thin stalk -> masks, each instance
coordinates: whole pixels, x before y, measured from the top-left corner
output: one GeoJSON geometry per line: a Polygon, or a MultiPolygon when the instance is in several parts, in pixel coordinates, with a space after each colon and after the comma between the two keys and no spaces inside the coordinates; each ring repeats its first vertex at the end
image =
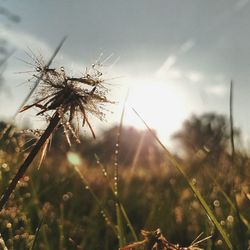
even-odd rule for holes
{"type": "Polygon", "coordinates": [[[89,192],[92,196],[99,208],[100,208],[102,216],[104,217],[105,221],[111,228],[117,237],[119,234],[117,229],[112,221],[111,216],[108,211],[104,206],[95,193],[90,186],[87,180],[83,174],[80,171],[78,167],[78,166],[73,164],[73,168],[80,178],[86,190],[90,191],[89,192]]]}
{"type": "Polygon", "coordinates": [[[122,219],[121,210],[119,203],[118,202],[115,204],[116,212],[117,225],[118,233],[119,247],[122,247],[126,245],[125,233],[124,232],[123,223],[122,219]]]}
{"type": "Polygon", "coordinates": [[[120,140],[121,134],[123,123],[124,116],[125,112],[125,107],[128,96],[128,91],[124,101],[123,106],[122,112],[120,120],[119,128],[118,130],[116,146],[115,155],[115,161],[114,181],[114,190],[117,197],[119,197],[119,191],[118,187],[119,179],[119,170],[118,163],[119,159],[118,158],[119,154],[120,140]]]}
{"type": "Polygon", "coordinates": [[[60,207],[60,215],[59,230],[59,249],[64,249],[64,239],[65,241],[64,232],[64,206],[61,202],[60,207]]]}
{"type": "Polygon", "coordinates": [[[216,186],[222,194],[223,195],[225,199],[228,203],[235,213],[239,215],[241,221],[242,221],[249,231],[250,231],[250,224],[243,214],[239,212],[239,211],[236,205],[237,203],[231,200],[231,199],[222,188],[215,179],[211,176],[210,175],[211,180],[213,180],[216,186]]]}
{"type": "Polygon", "coordinates": [[[7,126],[1,131],[0,136],[0,141],[11,127],[13,125],[9,123],[5,125],[7,126]]]}
{"type": "Polygon", "coordinates": [[[119,165],[118,167],[119,159],[119,154],[120,140],[123,123],[124,116],[125,112],[125,107],[126,101],[128,97],[128,92],[123,105],[123,108],[120,120],[119,130],[118,130],[116,146],[115,153],[115,161],[114,185],[114,192],[117,199],[117,201],[115,205],[116,216],[118,233],[119,237],[118,236],[119,243],[119,247],[126,245],[126,241],[123,224],[121,211],[121,207],[119,202],[118,201],[120,200],[119,195],[119,190],[118,186],[119,180],[119,165]]]}
{"type": "Polygon", "coordinates": [[[205,211],[207,215],[213,223],[219,232],[223,239],[228,249],[233,250],[233,246],[227,234],[220,224],[215,215],[203,197],[199,191],[189,178],[184,170],[183,166],[176,161],[169,151],[160,140],[153,132],[152,130],[134,108],[133,110],[136,114],[141,120],[149,131],[153,137],[159,144],[163,149],[170,162],[180,173],[183,176],[191,190],[198,200],[205,211]]]}
{"type": "Polygon", "coordinates": [[[234,139],[234,135],[233,118],[233,82],[231,79],[230,86],[230,98],[229,102],[230,114],[230,133],[231,149],[231,156],[232,162],[234,161],[235,151],[234,139]]]}
{"type": "Polygon", "coordinates": [[[130,219],[129,219],[125,209],[123,205],[120,203],[120,205],[121,211],[124,217],[128,227],[129,227],[130,230],[135,241],[136,240],[137,242],[138,238],[133,227],[131,222],[130,219]]]}
{"type": "Polygon", "coordinates": [[[35,235],[32,245],[30,249],[31,250],[35,250],[35,246],[38,239],[38,236],[41,228],[44,222],[44,217],[42,217],[41,221],[39,223],[38,227],[36,228],[35,235]]]}
{"type": "MultiPolygon", "coordinates": [[[[230,86],[230,98],[229,102],[230,114],[230,132],[231,150],[231,158],[232,168],[234,167],[235,153],[234,134],[233,112],[233,82],[231,79],[230,86]]],[[[240,244],[242,249],[246,248],[246,243],[244,242],[245,234],[246,234],[244,224],[246,224],[244,218],[242,218],[241,214],[238,208],[235,195],[234,196],[233,198],[234,202],[234,207],[233,207],[237,218],[239,222],[239,230],[238,234],[239,240],[239,244],[240,244]]]]}
{"type": "MultiPolygon", "coordinates": [[[[20,110],[26,103],[32,95],[33,94],[35,90],[38,86],[42,78],[42,74],[36,81],[33,87],[29,93],[21,104],[16,112],[13,117],[14,118],[16,117],[20,110]]],[[[45,67],[47,67],[48,68],[51,64],[56,56],[63,45],[67,37],[65,35],[55,50],[50,59],[47,63],[45,67]]]]}
{"type": "MultiPolygon", "coordinates": [[[[29,93],[23,101],[17,110],[14,114],[11,120],[14,121],[17,115],[21,109],[26,103],[32,95],[33,94],[35,90],[38,86],[41,80],[41,77],[36,80],[35,84],[29,93]]],[[[62,47],[67,37],[68,36],[64,36],[62,40],[61,40],[59,44],[56,48],[49,61],[47,62],[46,67],[49,67],[58,53],[59,51],[62,47]]],[[[11,124],[7,124],[6,128],[1,132],[0,137],[0,141],[2,138],[10,127],[11,127],[11,124]]],[[[8,59],[15,51],[12,51],[7,58],[8,59]]]]}
{"type": "Polygon", "coordinates": [[[119,203],[120,207],[122,213],[126,223],[131,232],[132,235],[135,241],[138,241],[138,238],[130,220],[125,209],[123,205],[116,195],[113,186],[111,184],[110,180],[108,176],[108,174],[105,168],[101,162],[100,163],[100,159],[95,153],[95,157],[97,161],[97,162],[101,169],[103,173],[105,179],[112,192],[113,197],[115,201],[119,203]]]}
{"type": "MultiPolygon", "coordinates": [[[[43,225],[45,221],[44,216],[40,211],[38,206],[37,205],[36,210],[38,218],[41,218],[38,227],[35,232],[35,238],[33,242],[32,246],[36,244],[36,242],[35,242],[37,237],[41,230],[41,237],[43,240],[45,245],[43,249],[50,250],[50,248],[47,235],[46,236],[46,231],[44,226],[41,225],[43,225]]],[[[33,199],[33,204],[35,203],[39,204],[39,199],[36,188],[32,179],[30,179],[30,182],[31,188],[30,188],[33,199]]]]}
{"type": "Polygon", "coordinates": [[[35,145],[34,147],[20,167],[17,173],[11,182],[8,187],[2,195],[0,201],[0,211],[1,211],[7,202],[10,196],[13,192],[18,182],[23,176],[39,151],[50,136],[58,124],[60,120],[59,114],[56,112],[50,121],[50,122],[47,128],[35,145]]]}
{"type": "Polygon", "coordinates": [[[0,234],[0,243],[1,249],[5,250],[9,250],[8,249],[5,243],[3,238],[2,237],[1,232],[0,234]]]}
{"type": "Polygon", "coordinates": [[[8,60],[15,52],[17,50],[12,50],[11,52],[7,54],[5,58],[0,62],[0,67],[4,65],[8,60]]]}

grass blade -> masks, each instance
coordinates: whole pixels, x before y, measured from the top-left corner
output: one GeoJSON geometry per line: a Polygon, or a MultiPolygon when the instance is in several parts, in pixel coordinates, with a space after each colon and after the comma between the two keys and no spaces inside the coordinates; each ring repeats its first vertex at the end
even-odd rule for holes
{"type": "Polygon", "coordinates": [[[49,124],[48,126],[37,142],[34,147],[28,155],[18,170],[18,171],[12,180],[7,188],[3,193],[0,199],[0,211],[1,211],[7,202],[10,196],[14,190],[18,182],[23,176],[38,153],[44,144],[51,135],[58,124],[60,120],[59,114],[56,113],[52,119],[51,119],[49,124]]]}
{"type": "Polygon", "coordinates": [[[128,227],[130,230],[133,237],[135,241],[138,241],[138,238],[134,229],[131,223],[130,219],[129,219],[125,209],[123,205],[120,203],[120,208],[124,218],[126,222],[128,227]]]}
{"type": "Polygon", "coordinates": [[[79,168],[75,165],[73,165],[73,167],[75,171],[80,178],[83,184],[88,191],[89,191],[96,203],[99,207],[101,211],[101,213],[104,218],[106,222],[112,229],[116,236],[117,235],[118,237],[118,231],[111,219],[111,217],[108,212],[106,208],[104,207],[102,203],[96,195],[92,189],[89,185],[88,181],[87,180],[84,175],[80,172],[79,168]]]}
{"type": "MultiPolygon", "coordinates": [[[[16,113],[15,113],[13,118],[15,118],[17,114],[18,114],[20,110],[26,103],[32,95],[37,87],[38,87],[39,83],[40,83],[41,77],[37,79],[33,87],[29,93],[21,104],[16,113]]],[[[67,37],[65,35],[55,50],[53,54],[50,59],[46,65],[46,67],[49,67],[56,56],[63,45],[67,37]]]]}
{"type": "Polygon", "coordinates": [[[12,51],[8,53],[4,59],[0,62],[0,67],[4,65],[8,60],[15,52],[17,50],[12,50],[12,51]]]}
{"type": "Polygon", "coordinates": [[[231,151],[232,149],[231,153],[232,163],[234,160],[235,152],[234,139],[234,135],[233,118],[233,82],[231,79],[230,86],[230,97],[229,104],[230,108],[229,106],[230,112],[230,135],[231,147],[231,151]]]}
{"type": "Polygon", "coordinates": [[[9,250],[8,249],[2,237],[1,232],[0,234],[0,243],[1,249],[5,250],[9,250]]]}
{"type": "Polygon", "coordinates": [[[43,219],[41,219],[39,224],[37,228],[36,229],[35,236],[31,247],[30,250],[34,250],[35,249],[35,245],[37,241],[40,230],[44,222],[44,217],[41,218],[43,219]]]}
{"type": "Polygon", "coordinates": [[[116,213],[117,225],[118,233],[119,247],[122,247],[126,245],[126,241],[125,236],[123,224],[121,213],[121,209],[119,203],[120,202],[116,202],[115,206],[116,208],[116,213]]]}
{"type": "Polygon", "coordinates": [[[117,226],[118,230],[119,240],[119,247],[122,247],[126,245],[126,241],[122,219],[121,212],[121,208],[119,200],[119,190],[118,186],[119,180],[119,164],[118,166],[119,161],[118,157],[119,153],[120,139],[122,130],[123,122],[125,111],[125,107],[126,101],[128,97],[128,92],[124,100],[122,112],[120,120],[120,124],[118,129],[116,146],[115,155],[115,160],[114,167],[115,165],[114,174],[114,192],[117,201],[115,205],[116,211],[117,226]]]}
{"type": "Polygon", "coordinates": [[[147,128],[153,137],[159,144],[162,147],[166,154],[170,162],[181,174],[187,182],[192,191],[198,200],[205,211],[207,215],[213,223],[219,232],[228,248],[228,249],[233,250],[233,246],[230,240],[225,231],[222,227],[207,203],[206,202],[199,191],[188,177],[183,168],[172,156],[170,152],[168,150],[160,140],[153,132],[147,124],[135,109],[133,109],[136,115],[137,115],[147,128]]]}
{"type": "MultiPolygon", "coordinates": [[[[234,203],[231,199],[221,187],[216,181],[217,180],[213,180],[214,182],[214,183],[224,197],[225,199],[231,207],[236,214],[237,212],[238,210],[239,215],[239,216],[241,220],[245,225],[248,229],[250,233],[250,224],[247,219],[246,219],[242,213],[240,213],[234,203]]],[[[211,178],[212,180],[212,177],[211,178]]]]}
{"type": "Polygon", "coordinates": [[[114,200],[118,202],[123,216],[127,225],[130,230],[133,237],[135,241],[138,241],[138,238],[130,220],[123,205],[119,199],[120,198],[116,196],[113,186],[112,186],[107,172],[103,165],[100,161],[100,158],[95,153],[95,158],[102,171],[105,178],[107,182],[107,184],[110,188],[111,189],[114,200]]]}

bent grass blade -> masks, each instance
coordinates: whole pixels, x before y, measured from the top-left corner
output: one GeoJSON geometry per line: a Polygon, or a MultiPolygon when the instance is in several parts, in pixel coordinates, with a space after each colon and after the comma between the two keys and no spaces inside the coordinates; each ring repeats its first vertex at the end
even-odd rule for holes
{"type": "Polygon", "coordinates": [[[106,222],[111,228],[117,237],[119,236],[118,230],[114,224],[111,219],[111,216],[107,210],[103,205],[102,203],[96,195],[90,186],[87,180],[83,174],[82,174],[77,165],[73,164],[73,168],[74,170],[81,180],[83,185],[84,185],[85,189],[87,189],[88,190],[95,201],[96,203],[99,207],[102,212],[101,213],[104,218],[106,222]]]}
{"type": "MultiPolygon", "coordinates": [[[[14,115],[13,118],[15,118],[20,111],[21,109],[26,103],[32,95],[37,87],[38,87],[39,83],[40,83],[41,77],[37,79],[33,87],[29,93],[23,101],[18,109],[14,115]]],[[[63,45],[67,37],[65,35],[55,50],[53,54],[50,59],[46,65],[46,67],[49,67],[56,56],[63,45]]]]}
{"type": "Polygon", "coordinates": [[[198,189],[195,186],[189,178],[183,169],[183,167],[173,158],[171,154],[168,150],[160,140],[153,132],[151,129],[144,120],[134,108],[133,110],[135,113],[140,119],[142,121],[153,137],[159,144],[162,147],[166,154],[170,162],[181,174],[187,182],[193,193],[196,197],[205,211],[207,215],[213,223],[219,232],[228,248],[228,249],[233,250],[233,246],[227,234],[220,224],[218,220],[216,218],[214,214],[205,200],[202,196],[198,189]]]}

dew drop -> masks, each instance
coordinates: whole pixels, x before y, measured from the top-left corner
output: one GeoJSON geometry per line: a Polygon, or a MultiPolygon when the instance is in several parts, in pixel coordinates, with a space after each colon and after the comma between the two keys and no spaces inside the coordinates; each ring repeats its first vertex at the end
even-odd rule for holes
{"type": "Polygon", "coordinates": [[[195,185],[197,184],[197,182],[195,178],[192,179],[192,184],[195,185]]]}
{"type": "Polygon", "coordinates": [[[222,226],[225,226],[226,224],[224,220],[221,220],[220,223],[222,226]]]}
{"type": "Polygon", "coordinates": [[[230,214],[227,218],[227,220],[229,224],[233,224],[234,220],[234,217],[231,215],[230,214]]]}
{"type": "Polygon", "coordinates": [[[10,229],[12,226],[12,224],[11,223],[7,223],[6,226],[6,228],[10,229]]]}
{"type": "Polygon", "coordinates": [[[9,166],[5,163],[3,163],[2,165],[2,169],[3,167],[4,169],[8,167],[9,166]]]}
{"type": "Polygon", "coordinates": [[[69,196],[68,194],[64,194],[62,198],[64,202],[65,201],[68,201],[70,197],[69,196]]]}
{"type": "Polygon", "coordinates": [[[28,182],[30,180],[29,176],[26,176],[22,179],[26,182],[28,182]]]}
{"type": "Polygon", "coordinates": [[[219,200],[215,200],[213,203],[215,207],[220,207],[220,201],[219,200]]]}
{"type": "Polygon", "coordinates": [[[37,67],[35,68],[37,72],[41,72],[42,68],[41,70],[41,67],[37,67]]]}
{"type": "Polygon", "coordinates": [[[223,244],[222,240],[219,240],[215,243],[218,245],[222,245],[223,244]]]}

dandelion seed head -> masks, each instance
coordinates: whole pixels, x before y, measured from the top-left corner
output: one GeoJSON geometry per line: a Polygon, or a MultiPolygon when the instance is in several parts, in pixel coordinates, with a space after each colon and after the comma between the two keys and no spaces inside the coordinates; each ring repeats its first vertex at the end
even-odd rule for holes
{"type": "Polygon", "coordinates": [[[35,70],[33,74],[34,79],[39,80],[40,82],[35,94],[34,100],[32,104],[24,106],[20,112],[27,110],[33,107],[39,108],[38,116],[45,116],[47,120],[57,114],[60,118],[60,125],[63,126],[65,135],[69,144],[71,144],[70,137],[72,137],[78,142],[80,142],[79,135],[79,121],[82,121],[82,126],[87,126],[90,130],[94,138],[96,136],[89,120],[89,115],[94,116],[101,120],[105,119],[106,110],[104,106],[108,103],[113,103],[107,99],[107,95],[110,90],[105,86],[105,82],[102,78],[102,74],[99,68],[101,66],[97,63],[92,65],[92,67],[79,76],[73,76],[67,73],[64,67],[60,67],[59,69],[46,67],[41,58],[34,58],[35,66],[35,70]]]}

